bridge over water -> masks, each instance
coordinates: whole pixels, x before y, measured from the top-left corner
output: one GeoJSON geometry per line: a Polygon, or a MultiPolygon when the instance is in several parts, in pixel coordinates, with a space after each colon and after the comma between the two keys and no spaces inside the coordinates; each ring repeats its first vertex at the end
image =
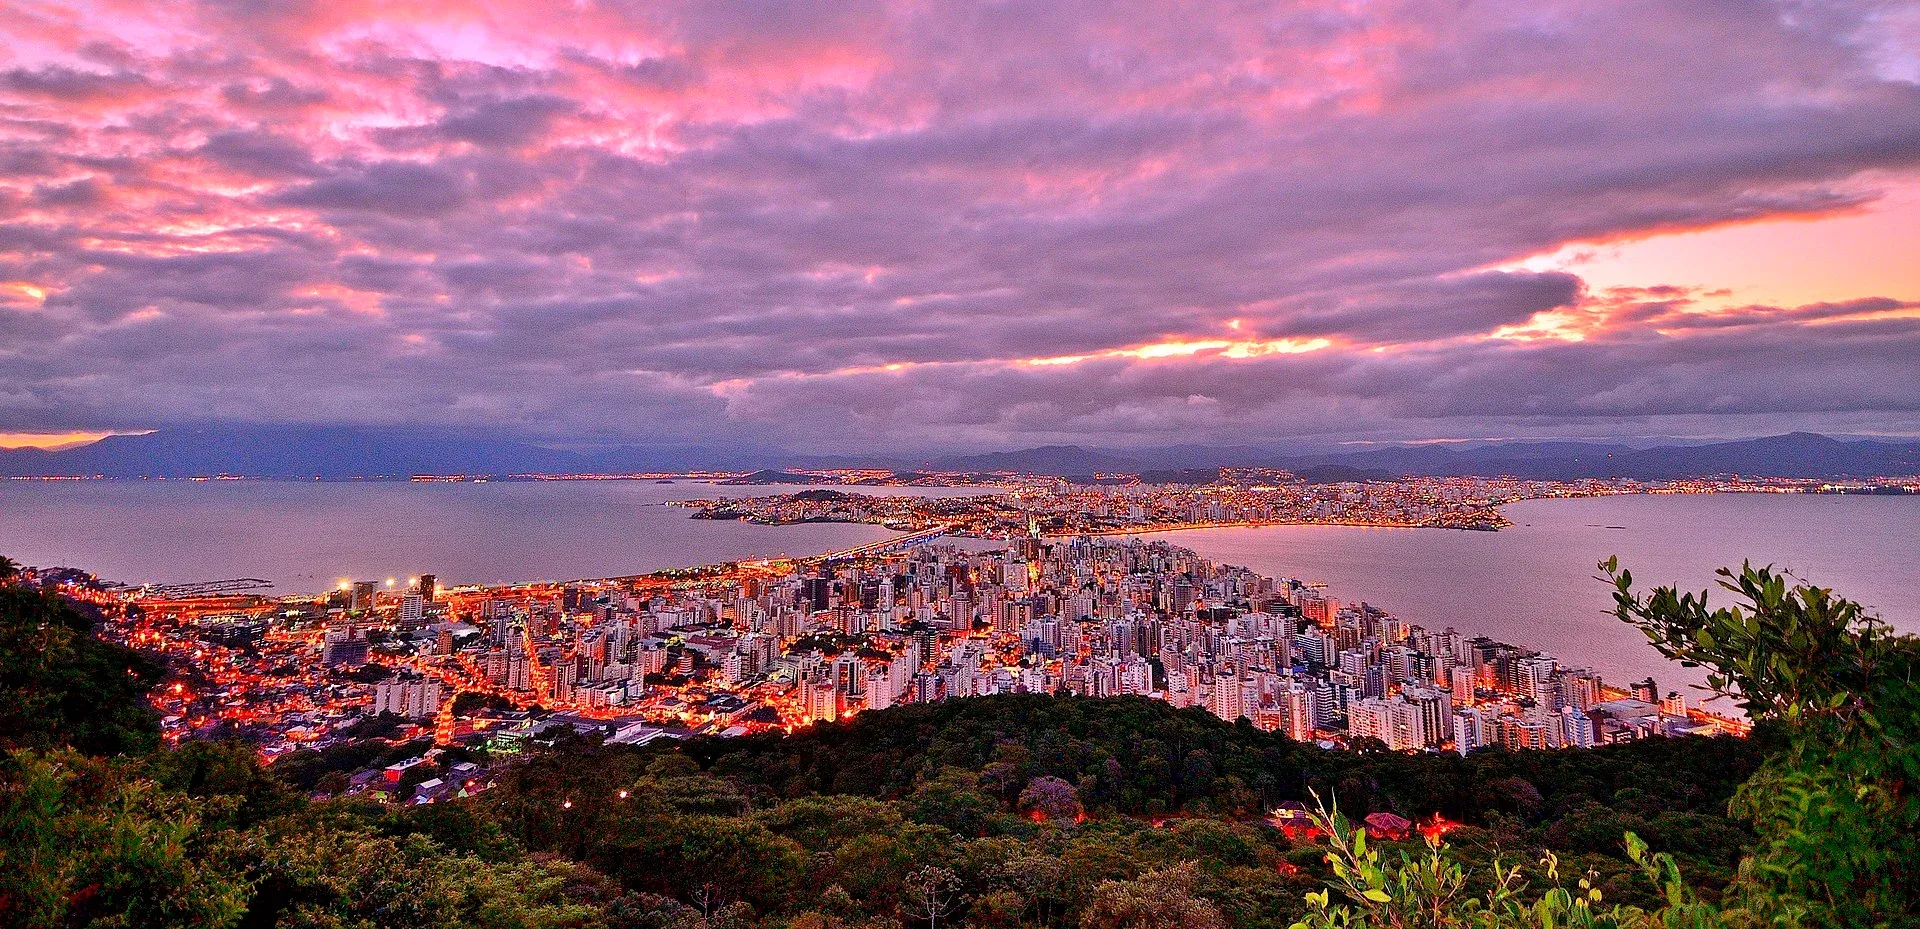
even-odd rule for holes
{"type": "Polygon", "coordinates": [[[836,560],[895,551],[938,537],[947,533],[951,527],[947,525],[938,525],[906,535],[878,541],[801,560],[836,560]]]}

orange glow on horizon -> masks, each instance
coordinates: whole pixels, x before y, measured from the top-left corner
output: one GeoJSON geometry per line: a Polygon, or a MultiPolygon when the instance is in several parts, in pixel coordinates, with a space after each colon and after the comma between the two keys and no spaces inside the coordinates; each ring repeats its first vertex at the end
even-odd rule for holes
{"type": "Polygon", "coordinates": [[[88,444],[118,433],[110,432],[72,431],[68,432],[0,432],[0,449],[37,448],[47,450],[56,450],[88,444]]]}
{"type": "Polygon", "coordinates": [[[1563,271],[1581,276],[1594,294],[1615,288],[1669,285],[1699,290],[1715,307],[1759,304],[1786,307],[1878,296],[1908,301],[1920,300],[1920,262],[1913,259],[1920,242],[1920,175],[1887,179],[1884,194],[1859,208],[1813,215],[1775,214],[1757,220],[1593,242],[1570,242],[1555,250],[1498,266],[1497,270],[1563,271]]]}

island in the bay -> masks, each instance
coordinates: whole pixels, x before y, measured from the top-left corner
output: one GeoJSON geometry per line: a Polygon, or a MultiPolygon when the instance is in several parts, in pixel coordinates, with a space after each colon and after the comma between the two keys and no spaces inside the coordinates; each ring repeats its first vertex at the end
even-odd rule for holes
{"type": "Polygon", "coordinates": [[[928,474],[897,481],[862,471],[781,472],[784,481],[852,487],[901,486],[973,487],[981,492],[952,496],[892,495],[870,490],[846,491],[824,486],[780,494],[731,494],[672,502],[701,519],[735,519],[767,525],[825,522],[877,524],[896,531],[992,539],[1012,539],[1035,532],[1051,537],[1134,533],[1237,526],[1326,525],[1495,531],[1512,525],[1498,508],[1520,500],[1636,494],[1762,493],[1865,493],[1908,494],[1920,491],[1920,477],[1841,481],[1728,475],[1657,481],[1623,478],[1552,480],[1470,476],[1312,479],[1289,471],[1269,468],[1217,468],[1172,475],[1104,474],[1077,479],[1028,473],[940,475],[941,484],[927,485],[928,474]]]}

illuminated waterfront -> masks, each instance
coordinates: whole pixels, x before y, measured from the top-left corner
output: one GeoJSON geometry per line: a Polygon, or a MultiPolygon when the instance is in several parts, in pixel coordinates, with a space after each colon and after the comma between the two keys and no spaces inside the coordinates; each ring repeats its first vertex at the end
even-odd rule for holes
{"type": "Polygon", "coordinates": [[[817,560],[766,562],[609,581],[448,589],[427,576],[396,583],[349,582],[324,597],[159,597],[99,592],[83,578],[69,589],[109,606],[106,636],[163,655],[184,677],[156,698],[169,739],[237,731],[270,754],[324,738],[352,738],[363,717],[387,712],[431,727],[437,743],[525,738],[553,710],[623,741],[798,727],[904,703],[1012,693],[1144,696],[1336,745],[1367,737],[1406,750],[1587,746],[1650,736],[1743,732],[1739,721],[1703,714],[1683,694],[1659,691],[1656,682],[1607,682],[1578,662],[1449,627],[1433,630],[1301,584],[1216,562],[1161,540],[1084,537],[1020,539],[995,552],[975,552],[905,539],[817,560]],[[495,712],[462,711],[454,693],[496,701],[495,712]]]}
{"type": "MultiPolygon", "coordinates": [[[[736,521],[687,519],[688,509],[657,504],[670,500],[776,494],[799,488],[620,481],[491,484],[0,482],[0,549],[31,564],[73,563],[120,581],[192,581],[245,576],[272,578],[282,593],[327,590],[343,577],[378,578],[432,572],[446,583],[608,576],[784,552],[803,556],[889,537],[880,526],[831,523],[768,526],[736,521]]],[[[1373,603],[1429,627],[1450,625],[1574,656],[1616,680],[1653,674],[1677,683],[1696,677],[1659,659],[1606,613],[1606,590],[1591,578],[1595,560],[1616,553],[1646,582],[1707,586],[1712,568],[1748,557],[1801,571],[1810,580],[1851,593],[1904,629],[1920,628],[1920,597],[1909,582],[1920,570],[1920,499],[1901,497],[1725,494],[1526,501],[1503,508],[1515,525],[1498,533],[1315,526],[1213,529],[1170,534],[1170,541],[1273,575],[1328,582],[1332,597],[1373,603]]],[[[894,495],[979,493],[981,489],[837,487],[836,491],[894,495]]]]}

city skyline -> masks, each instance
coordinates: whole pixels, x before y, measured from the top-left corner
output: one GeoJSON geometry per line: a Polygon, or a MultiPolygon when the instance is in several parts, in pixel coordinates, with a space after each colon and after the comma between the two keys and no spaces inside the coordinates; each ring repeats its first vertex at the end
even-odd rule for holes
{"type": "Polygon", "coordinates": [[[1581,664],[1456,627],[1432,628],[1310,584],[1220,563],[1161,538],[1033,535],[997,549],[972,551],[911,536],[805,559],[769,559],[614,579],[443,587],[432,577],[343,581],[329,594],[270,598],[253,594],[115,589],[75,574],[68,585],[80,595],[126,606],[107,637],[176,658],[195,669],[188,681],[157,696],[169,742],[229,731],[274,757],[312,741],[351,738],[369,719],[392,713],[443,746],[463,742],[515,754],[543,724],[572,725],[618,744],[791,730],[903,704],[1013,693],[1147,697],[1331,747],[1370,737],[1395,750],[1469,752],[1493,743],[1518,748],[1579,747],[1657,736],[1745,734],[1743,720],[1703,710],[1678,691],[1660,692],[1656,680],[1609,683],[1581,664]]]}
{"type": "Polygon", "coordinates": [[[10,6],[0,24],[0,445],[56,445],[112,433],[219,423],[469,428],[538,441],[688,444],[825,452],[1400,439],[1920,433],[1920,16],[1910,4],[1418,4],[1189,5],[593,4],[271,5],[48,2],[10,6]]]}

